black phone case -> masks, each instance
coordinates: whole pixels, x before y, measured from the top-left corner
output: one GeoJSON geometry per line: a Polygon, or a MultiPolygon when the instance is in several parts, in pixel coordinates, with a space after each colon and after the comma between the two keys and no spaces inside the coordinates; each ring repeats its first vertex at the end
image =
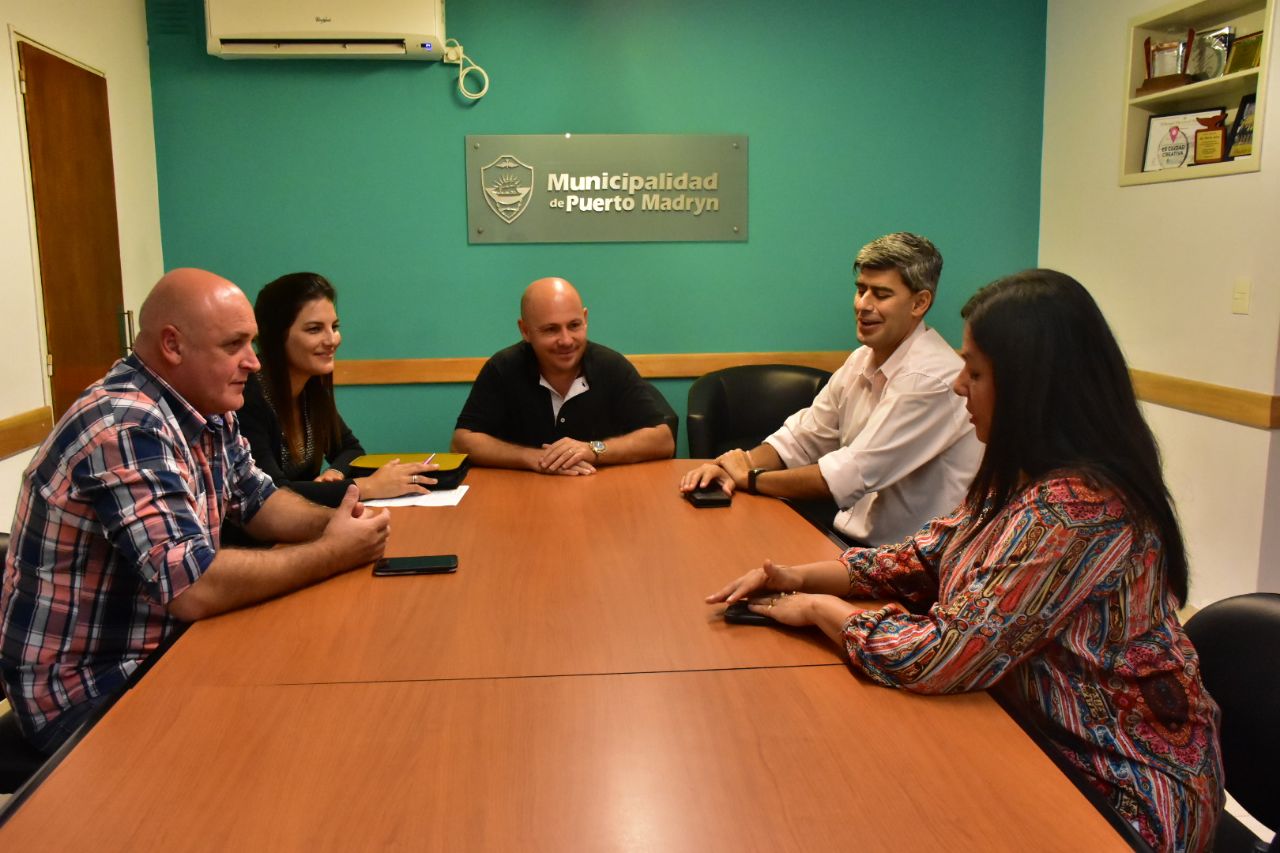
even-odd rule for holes
{"type": "Polygon", "coordinates": [[[731,496],[727,494],[717,486],[701,489],[685,493],[684,498],[696,507],[701,508],[727,507],[731,505],[731,496]]]}
{"type": "Polygon", "coordinates": [[[452,565],[420,565],[391,569],[385,560],[380,560],[374,563],[373,574],[379,577],[388,577],[452,573],[457,571],[457,561],[455,560],[452,565]]]}
{"type": "Polygon", "coordinates": [[[740,600],[729,605],[724,612],[724,622],[732,624],[757,625],[772,625],[777,624],[775,620],[767,615],[756,613],[748,609],[748,601],[740,600]]]}

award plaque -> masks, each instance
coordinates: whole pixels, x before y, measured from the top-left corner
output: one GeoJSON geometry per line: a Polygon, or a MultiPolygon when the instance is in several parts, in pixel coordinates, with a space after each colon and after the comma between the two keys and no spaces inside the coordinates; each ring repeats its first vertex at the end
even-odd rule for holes
{"type": "Polygon", "coordinates": [[[1230,45],[1234,35],[1234,27],[1224,26],[1212,31],[1196,33],[1187,72],[1197,79],[1210,79],[1222,76],[1225,71],[1230,45]]]}
{"type": "MultiPolygon", "coordinates": [[[[1193,166],[1197,161],[1194,155],[1195,139],[1198,130],[1205,126],[1199,120],[1220,119],[1227,113],[1224,107],[1218,106],[1189,113],[1150,116],[1148,123],[1148,135],[1143,168],[1144,172],[1193,166]]],[[[1225,138],[1222,146],[1228,147],[1225,138]]]]}
{"type": "Polygon", "coordinates": [[[1185,48],[1183,42],[1165,42],[1151,45],[1151,77],[1161,77],[1181,73],[1183,65],[1184,52],[1185,48]]]}
{"type": "Polygon", "coordinates": [[[1196,81],[1196,76],[1188,73],[1188,66],[1191,56],[1191,48],[1195,40],[1195,29],[1188,29],[1185,41],[1174,41],[1155,43],[1148,37],[1144,42],[1144,57],[1146,77],[1142,85],[1137,88],[1135,95],[1140,96],[1186,85],[1196,81]]]}
{"type": "Polygon", "coordinates": [[[1194,163],[1198,165],[1223,161],[1226,157],[1226,129],[1224,125],[1225,113],[1205,118],[1197,118],[1197,122],[1203,127],[1195,131],[1194,144],[1194,163]]]}

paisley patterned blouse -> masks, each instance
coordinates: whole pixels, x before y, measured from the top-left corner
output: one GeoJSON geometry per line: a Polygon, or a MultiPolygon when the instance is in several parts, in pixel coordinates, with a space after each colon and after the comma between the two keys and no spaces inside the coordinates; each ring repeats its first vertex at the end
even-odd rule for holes
{"type": "Polygon", "coordinates": [[[976,537],[966,536],[976,519],[964,508],[933,522],[904,544],[846,551],[852,598],[889,598],[910,603],[917,616],[899,604],[858,612],[844,626],[844,640],[852,663],[878,683],[922,693],[962,692],[995,686],[1035,716],[1068,761],[1079,768],[1156,850],[1193,851],[1209,847],[1222,800],[1222,772],[1218,738],[1219,708],[1201,685],[1198,657],[1176,618],[1176,602],[1165,581],[1161,542],[1156,534],[1136,528],[1118,494],[1069,475],[1040,480],[1015,497],[976,537]]]}

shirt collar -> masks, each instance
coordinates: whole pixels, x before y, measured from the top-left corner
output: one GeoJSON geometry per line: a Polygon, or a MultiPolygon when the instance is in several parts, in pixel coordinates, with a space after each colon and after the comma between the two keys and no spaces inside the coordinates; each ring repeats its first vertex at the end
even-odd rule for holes
{"type": "Polygon", "coordinates": [[[589,385],[584,375],[580,374],[570,386],[563,398],[544,376],[539,375],[539,384],[548,390],[551,399],[553,416],[553,421],[557,418],[563,405],[573,398],[589,390],[589,385]]]}
{"type": "Polygon", "coordinates": [[[908,351],[916,340],[928,330],[925,324],[922,320],[900,343],[888,359],[877,368],[870,358],[862,372],[862,376],[869,382],[873,382],[874,378],[877,373],[883,374],[886,381],[893,378],[895,374],[901,370],[908,351]]]}
{"type": "Polygon", "coordinates": [[[134,352],[122,361],[138,373],[142,380],[139,384],[140,389],[158,401],[162,400],[168,405],[177,427],[189,443],[197,442],[202,432],[209,428],[217,430],[222,428],[226,421],[225,417],[217,414],[206,417],[197,412],[183,396],[157,374],[134,352]]]}

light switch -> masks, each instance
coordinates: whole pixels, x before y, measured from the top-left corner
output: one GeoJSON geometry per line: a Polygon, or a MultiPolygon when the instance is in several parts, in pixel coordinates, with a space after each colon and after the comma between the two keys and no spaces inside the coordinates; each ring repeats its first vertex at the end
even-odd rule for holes
{"type": "Polygon", "coordinates": [[[1250,310],[1251,290],[1251,282],[1247,279],[1242,278],[1236,280],[1232,292],[1231,309],[1233,314],[1244,315],[1248,315],[1250,310]]]}

